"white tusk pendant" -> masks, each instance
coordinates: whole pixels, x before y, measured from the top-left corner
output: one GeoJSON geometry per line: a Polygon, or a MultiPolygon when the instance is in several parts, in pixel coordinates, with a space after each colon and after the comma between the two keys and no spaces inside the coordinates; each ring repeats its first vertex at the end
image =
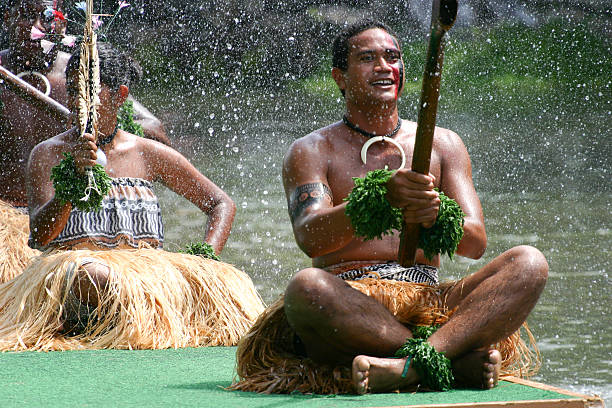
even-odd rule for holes
{"type": "Polygon", "coordinates": [[[106,167],[107,163],[107,158],[104,152],[99,148],[98,149],[96,152],[97,160],[96,158],[96,163],[102,166],[102,167],[106,167]]]}
{"type": "Polygon", "coordinates": [[[383,136],[377,136],[369,139],[365,142],[361,150],[361,159],[364,164],[366,164],[367,158],[367,151],[370,146],[375,143],[382,141],[386,141],[396,146],[400,152],[401,156],[401,164],[399,169],[404,168],[406,161],[406,156],[404,151],[401,145],[396,141],[394,139],[383,136]]]}

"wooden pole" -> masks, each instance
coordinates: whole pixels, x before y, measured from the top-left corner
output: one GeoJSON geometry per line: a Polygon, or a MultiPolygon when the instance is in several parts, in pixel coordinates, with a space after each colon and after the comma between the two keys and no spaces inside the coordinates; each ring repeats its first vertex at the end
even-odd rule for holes
{"type": "MultiPolygon", "coordinates": [[[[412,170],[424,174],[428,174],[429,170],[440,88],[440,83],[443,60],[444,35],[451,28],[455,21],[458,7],[457,0],[433,0],[429,45],[423,77],[414,150],[412,162],[412,170]]],[[[417,247],[419,239],[420,225],[403,223],[398,254],[399,263],[403,266],[411,266],[415,264],[417,247]]]]}
{"type": "Polygon", "coordinates": [[[0,78],[7,87],[26,101],[47,112],[59,121],[67,121],[71,114],[69,110],[61,104],[43,93],[28,83],[12,73],[4,67],[0,66],[0,78]]]}

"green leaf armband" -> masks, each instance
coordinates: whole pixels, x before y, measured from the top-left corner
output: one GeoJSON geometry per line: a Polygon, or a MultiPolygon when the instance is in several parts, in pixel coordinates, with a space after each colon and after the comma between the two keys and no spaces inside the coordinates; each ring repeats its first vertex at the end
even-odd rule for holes
{"type": "Polygon", "coordinates": [[[412,365],[421,379],[423,385],[433,390],[446,391],[451,390],[454,382],[454,378],[451,368],[451,362],[443,353],[437,352],[433,346],[428,343],[426,339],[422,338],[409,338],[404,345],[397,350],[395,356],[400,358],[409,357],[412,365]]]}
{"type": "MultiPolygon", "coordinates": [[[[356,235],[368,241],[375,238],[382,239],[384,235],[390,235],[395,230],[401,230],[402,222],[402,214],[400,209],[392,206],[386,198],[387,189],[386,184],[394,172],[386,169],[381,169],[368,172],[364,178],[354,178],[354,188],[344,201],[348,201],[345,211],[350,220],[356,235]]],[[[465,215],[456,201],[440,192],[439,196],[441,203],[435,224],[430,228],[421,228],[418,246],[422,248],[427,259],[431,260],[438,254],[446,254],[452,259],[463,236],[463,228],[465,215]]]]}
{"type": "Polygon", "coordinates": [[[179,251],[180,252],[189,254],[193,255],[197,255],[218,261],[221,259],[216,255],[213,247],[209,244],[205,242],[194,242],[196,243],[191,243],[187,245],[184,249],[179,251]]]}
{"type": "Polygon", "coordinates": [[[57,165],[52,168],[50,178],[53,183],[55,191],[55,197],[64,202],[70,202],[73,206],[82,211],[92,211],[100,209],[103,198],[107,195],[110,190],[111,184],[111,179],[107,174],[102,166],[97,164],[92,167],[92,179],[86,174],[81,174],[77,169],[73,156],[69,153],[63,153],[64,159],[57,165]],[[83,200],[84,197],[88,199],[83,200]]]}

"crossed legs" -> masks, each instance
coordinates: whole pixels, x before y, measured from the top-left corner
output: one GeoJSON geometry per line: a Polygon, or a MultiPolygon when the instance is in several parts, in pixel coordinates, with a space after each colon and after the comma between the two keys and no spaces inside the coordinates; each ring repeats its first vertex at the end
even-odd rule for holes
{"type": "MultiPolygon", "coordinates": [[[[355,290],[338,278],[320,269],[311,268],[298,272],[290,282],[285,294],[285,310],[288,320],[304,343],[308,354],[313,360],[333,364],[352,364],[353,382],[357,392],[380,392],[404,388],[418,384],[420,380],[412,367],[403,378],[404,359],[388,359],[412,334],[409,329],[397,321],[389,311],[373,299],[355,290]]],[[[455,377],[460,384],[472,387],[489,388],[495,385],[499,372],[501,357],[498,351],[490,349],[492,344],[510,335],[520,327],[537,302],[547,279],[548,266],[542,254],[536,248],[521,246],[506,251],[480,270],[460,281],[448,294],[447,305],[450,309],[457,307],[450,320],[427,340],[437,351],[442,352],[451,360],[455,377]]]]}

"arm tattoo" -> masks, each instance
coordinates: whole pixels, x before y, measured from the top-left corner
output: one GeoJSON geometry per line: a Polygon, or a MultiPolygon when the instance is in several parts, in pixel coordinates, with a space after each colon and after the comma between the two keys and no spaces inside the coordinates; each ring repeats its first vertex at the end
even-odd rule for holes
{"type": "Polygon", "coordinates": [[[322,183],[311,183],[303,185],[297,187],[291,195],[289,199],[289,214],[292,222],[308,207],[316,204],[322,201],[326,201],[330,204],[334,203],[332,193],[329,187],[322,183]]]}

